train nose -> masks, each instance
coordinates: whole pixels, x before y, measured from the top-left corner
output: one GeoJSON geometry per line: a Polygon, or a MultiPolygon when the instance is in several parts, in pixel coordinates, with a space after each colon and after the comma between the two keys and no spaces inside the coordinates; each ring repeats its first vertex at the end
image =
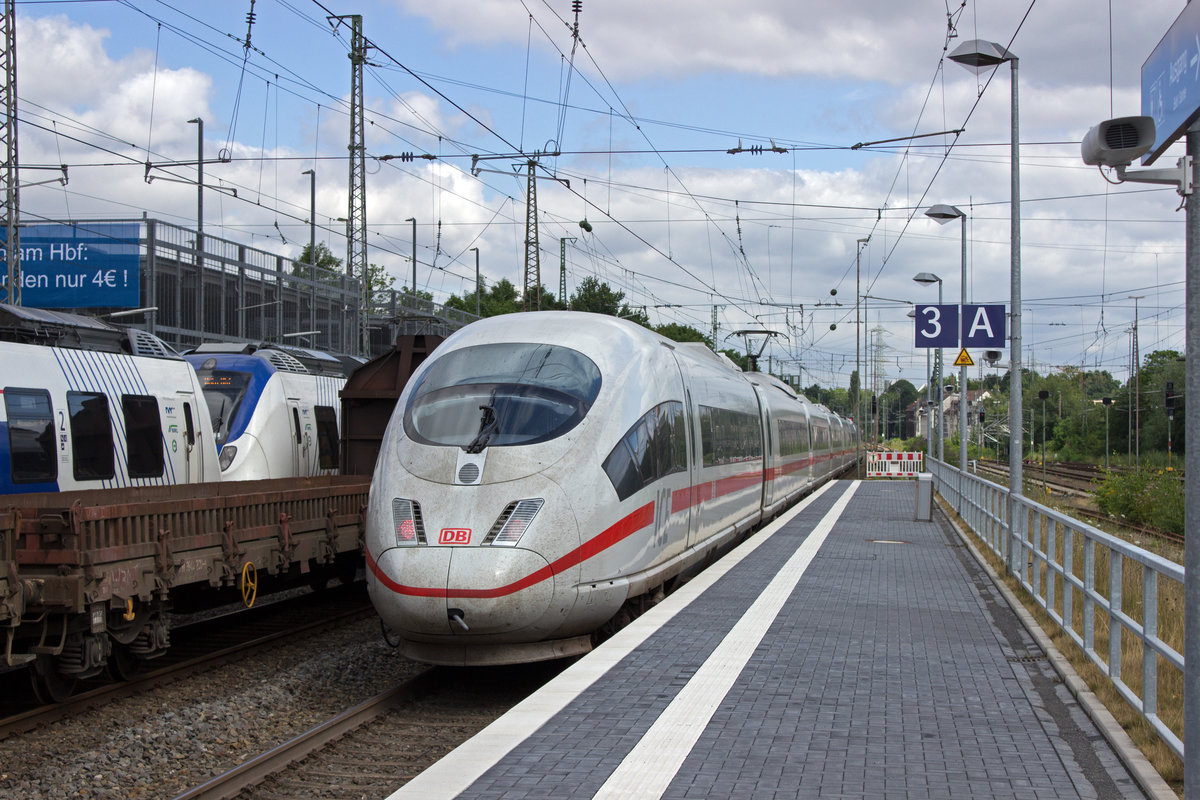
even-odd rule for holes
{"type": "Polygon", "coordinates": [[[441,635],[484,635],[518,631],[535,625],[550,611],[556,592],[556,580],[547,561],[537,553],[523,549],[484,547],[423,547],[419,548],[390,548],[381,554],[370,570],[372,599],[388,626],[408,634],[441,635]],[[434,582],[438,576],[444,576],[444,581],[434,582]]]}

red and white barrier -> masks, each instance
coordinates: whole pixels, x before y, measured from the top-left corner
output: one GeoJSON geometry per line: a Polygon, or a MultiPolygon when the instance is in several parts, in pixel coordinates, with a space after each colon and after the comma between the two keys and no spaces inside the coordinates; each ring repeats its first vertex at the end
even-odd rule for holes
{"type": "Polygon", "coordinates": [[[867,477],[889,477],[911,478],[923,471],[923,453],[917,452],[867,452],[867,477]]]}

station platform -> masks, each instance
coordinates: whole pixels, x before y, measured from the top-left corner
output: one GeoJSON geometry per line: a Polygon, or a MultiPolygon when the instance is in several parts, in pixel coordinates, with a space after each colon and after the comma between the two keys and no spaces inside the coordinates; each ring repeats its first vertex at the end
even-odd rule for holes
{"type": "Polygon", "coordinates": [[[1147,765],[1137,752],[1119,754],[1088,715],[947,521],[915,522],[913,482],[840,481],[827,484],[470,740],[390,796],[399,798],[1126,798],[1162,796],[1161,787],[1144,786],[1147,765]]]}

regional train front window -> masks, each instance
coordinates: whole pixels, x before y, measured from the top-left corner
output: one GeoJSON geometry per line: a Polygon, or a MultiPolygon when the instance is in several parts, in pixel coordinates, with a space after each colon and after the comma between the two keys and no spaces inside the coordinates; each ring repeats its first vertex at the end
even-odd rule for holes
{"type": "Polygon", "coordinates": [[[197,372],[209,410],[217,447],[222,446],[229,437],[230,425],[244,397],[252,375],[248,372],[215,369],[200,367],[197,372]]]}
{"type": "Polygon", "coordinates": [[[602,376],[593,361],[577,351],[556,345],[519,343],[482,345],[457,350],[436,360],[422,378],[409,400],[404,419],[406,433],[416,441],[431,445],[458,446],[476,453],[486,447],[534,444],[563,435],[584,419],[599,392],[602,376]]]}

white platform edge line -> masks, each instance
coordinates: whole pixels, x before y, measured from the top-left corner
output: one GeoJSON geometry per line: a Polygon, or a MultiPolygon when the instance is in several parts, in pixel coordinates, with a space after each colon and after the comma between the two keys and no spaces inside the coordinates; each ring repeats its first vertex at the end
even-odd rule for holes
{"type": "Polygon", "coordinates": [[[845,509],[858,486],[857,481],[836,502],[723,640],[673,700],[596,794],[597,800],[613,800],[617,798],[659,798],[664,793],[775,620],[845,509]]]}
{"type": "MultiPolygon", "coordinates": [[[[670,619],[685,608],[718,580],[836,484],[829,481],[788,511],[782,514],[756,535],[752,536],[711,567],[690,581],[512,709],[390,795],[386,800],[403,800],[410,798],[437,800],[457,797],[510,752],[614,666],[670,619]]],[[[851,491],[859,484],[854,481],[851,491]]]]}

